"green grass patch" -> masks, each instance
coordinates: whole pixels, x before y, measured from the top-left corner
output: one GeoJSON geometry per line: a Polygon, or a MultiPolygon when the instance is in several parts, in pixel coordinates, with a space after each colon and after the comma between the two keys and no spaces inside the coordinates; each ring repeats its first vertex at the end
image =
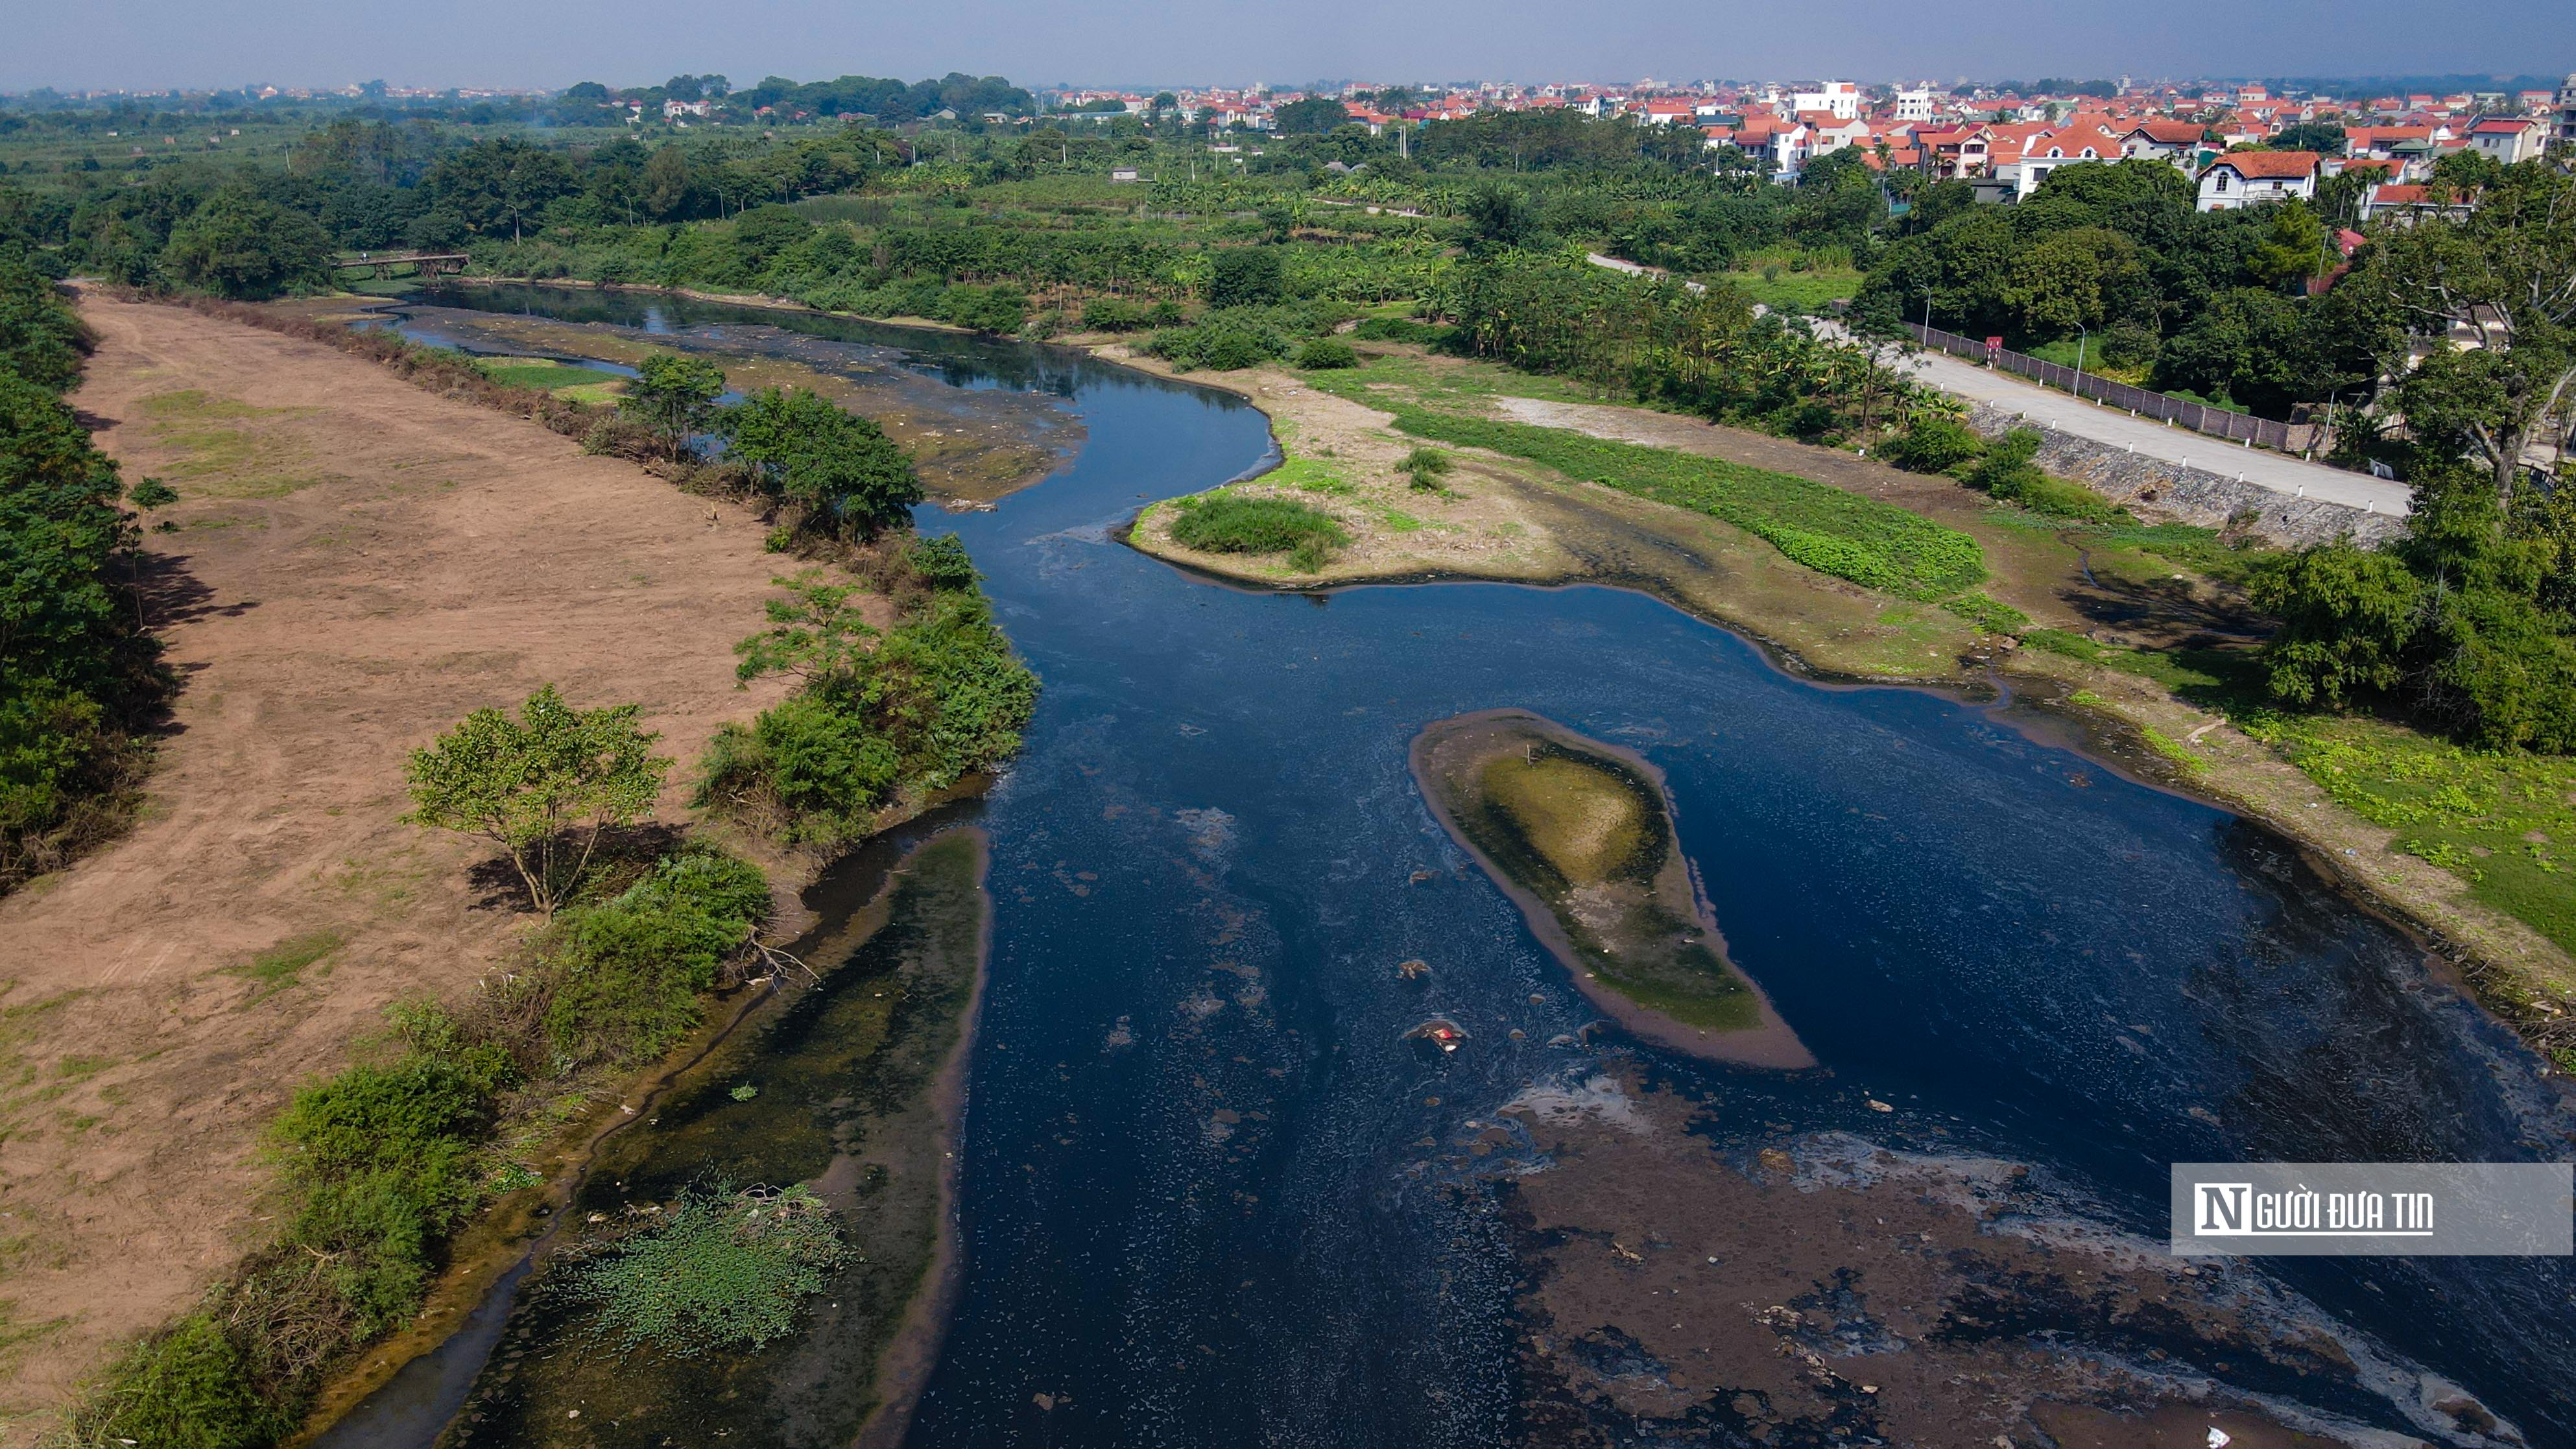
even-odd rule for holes
{"type": "Polygon", "coordinates": [[[337,930],[323,930],[296,935],[252,957],[248,962],[224,970],[253,982],[255,990],[244,1006],[252,1005],[299,983],[301,973],[345,944],[345,937],[337,930]]]}
{"type": "Polygon", "coordinates": [[[1261,481],[1331,496],[1349,496],[1355,492],[1355,487],[1332,466],[1318,458],[1293,453],[1286,455],[1279,466],[1263,476],[1261,481]]]}
{"type": "Polygon", "coordinates": [[[2576,953],[2576,758],[2469,749],[2386,722],[2359,716],[2296,716],[2256,710],[2235,721],[2247,733],[2276,747],[2340,805],[2398,835],[2397,847],[2441,866],[2470,883],[2472,898],[2519,919],[2566,950],[2576,953]]]}
{"type": "Polygon", "coordinates": [[[2158,651],[2103,644],[2066,631],[2039,627],[2021,632],[2023,645],[2154,680],[2191,704],[2235,713],[2257,708],[2265,697],[2262,665],[2250,651],[2198,648],[2158,651]]]}
{"type": "Polygon", "coordinates": [[[600,370],[544,358],[514,358],[507,361],[484,360],[477,363],[478,369],[487,379],[504,386],[564,394],[567,389],[579,388],[592,393],[615,393],[621,380],[603,375],[600,370]]]}
{"type": "Polygon", "coordinates": [[[1316,572],[1333,551],[1350,543],[1349,535],[1333,517],[1296,500],[1247,495],[1226,491],[1175,501],[1178,512],[1171,525],[1171,537],[1183,546],[1209,552],[1248,554],[1287,554],[1289,567],[1300,572],[1316,572]]]}
{"type": "Polygon", "coordinates": [[[1756,269],[1724,273],[1719,279],[1743,292],[1754,300],[1772,307],[1808,312],[1824,311],[1830,302],[1855,297],[1865,275],[1849,266],[1814,267],[1804,271],[1794,271],[1784,266],[1765,266],[1756,269]]]}
{"type": "Polygon", "coordinates": [[[711,1349],[757,1349],[792,1332],[803,1301],[824,1290],[827,1276],[852,1257],[828,1204],[800,1184],[779,1192],[690,1189],[646,1226],[584,1250],[585,1258],[571,1275],[566,1291],[573,1300],[598,1305],[591,1332],[614,1341],[622,1354],[647,1346],[674,1357],[690,1357],[711,1349]]]}
{"type": "Polygon", "coordinates": [[[2017,608],[1993,599],[1981,592],[1974,592],[1947,599],[1941,607],[1989,633],[2011,635],[2022,634],[2030,624],[2030,618],[2017,608]]]}
{"type": "Polygon", "coordinates": [[[1562,429],[1465,418],[1399,405],[1394,409],[1398,427],[1409,434],[1521,457],[1576,479],[1591,479],[1632,494],[1716,517],[1765,539],[1789,558],[1811,569],[1905,598],[1936,601],[1987,578],[1982,552],[1973,538],[1906,510],[1793,475],[1663,449],[1597,439],[1562,429]]]}

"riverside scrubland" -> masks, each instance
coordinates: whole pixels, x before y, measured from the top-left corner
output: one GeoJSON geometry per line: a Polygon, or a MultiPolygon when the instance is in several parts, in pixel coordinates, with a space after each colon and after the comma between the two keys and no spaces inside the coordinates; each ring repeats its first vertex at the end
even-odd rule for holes
{"type": "Polygon", "coordinates": [[[7,901],[10,940],[54,959],[149,954],[180,908],[218,950],[160,984],[191,1024],[177,1050],[142,1051],[111,991],[51,980],[38,957],[9,952],[10,1052],[28,1070],[10,1093],[12,1197],[46,1255],[12,1261],[20,1386],[17,1415],[54,1407],[112,1336],[133,1344],[73,1406],[66,1435],[248,1445],[285,1437],[357,1350],[412,1322],[461,1232],[488,1252],[533,1221],[559,1163],[631,1080],[709,1021],[710,993],[763,973],[774,886],[1011,753],[1034,686],[992,624],[961,550],[910,534],[906,459],[862,430],[711,469],[674,450],[646,387],[623,413],[506,384],[464,358],[268,317],[269,334],[175,308],[93,302],[114,376],[83,399],[107,417],[165,418],[172,384],[198,384],[183,426],[124,438],[177,484],[141,548],[177,585],[148,600],[192,689],[175,696],[184,732],[147,788],[157,806],[135,837],[7,901]],[[148,1274],[128,1285],[97,1258],[106,1221],[79,1209],[77,1188],[149,1165],[159,1206],[118,1227],[122,1258],[148,1274]],[[284,741],[299,725],[229,717],[227,698],[273,703],[351,684],[373,705],[329,739],[284,741]],[[219,1239],[176,1256],[151,1219],[163,1208],[216,1227],[219,1239]],[[206,1076],[242,1051],[263,1062],[261,1087],[219,1089],[206,1076]],[[301,748],[291,779],[236,758],[252,743],[301,748]],[[256,849],[208,852],[186,843],[265,820],[256,849]],[[533,452],[555,478],[496,490],[494,472],[533,452]],[[794,609],[816,589],[839,591],[833,616],[809,636],[794,609]],[[599,454],[491,419],[474,401],[532,417],[599,454]],[[256,1201],[273,1214],[247,1254],[224,1246],[256,1201]],[[154,1125],[159,1103],[211,1093],[224,1105],[154,1125]],[[545,639],[477,640],[518,617],[545,617],[545,639]],[[414,747],[415,826],[399,823],[404,751],[414,747]],[[431,845],[420,825],[490,836],[480,848],[431,845]],[[606,645],[656,619],[652,659],[606,645]],[[58,1058],[82,1061],[81,1076],[29,1096],[58,1058]],[[27,1175],[42,1164],[70,1173],[59,1201],[27,1175]],[[502,705],[423,745],[472,700],[502,705]],[[572,523],[619,491],[620,524],[572,523]],[[370,617],[354,634],[324,622],[354,600],[370,617]],[[542,538],[547,562],[487,583],[542,538]],[[492,686],[559,676],[526,703],[492,686]],[[333,637],[367,658],[306,658],[333,637]],[[721,779],[696,823],[675,809],[721,779]],[[389,972],[389,948],[433,964],[389,972]],[[701,497],[607,455],[623,451],[701,497]],[[658,703],[616,708],[624,688],[658,703]]]}

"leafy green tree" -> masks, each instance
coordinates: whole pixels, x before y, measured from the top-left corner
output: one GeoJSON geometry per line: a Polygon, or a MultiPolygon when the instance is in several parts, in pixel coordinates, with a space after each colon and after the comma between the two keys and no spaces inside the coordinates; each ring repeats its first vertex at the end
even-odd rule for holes
{"type": "Polygon", "coordinates": [[[2278,150],[2313,152],[2329,156],[2342,156],[2346,150],[2347,139],[2344,127],[2333,121],[2312,121],[2292,124],[2274,135],[2271,144],[2278,150]]]}
{"type": "Polygon", "coordinates": [[[2420,626],[2425,602],[2421,585],[2397,556],[2339,544],[2279,557],[2256,572],[2249,591],[2255,603],[2282,621],[2264,654],[2274,695],[2295,704],[2340,707],[2366,695],[2394,690],[2404,676],[2406,650],[2420,626]]]}
{"type": "Polygon", "coordinates": [[[481,141],[443,159],[423,182],[440,204],[459,213],[476,232],[496,232],[506,224],[514,241],[520,240],[525,223],[541,215],[548,204],[577,189],[573,167],[560,155],[510,135],[481,141]]]}
{"type": "Polygon", "coordinates": [[[1323,97],[1311,97],[1277,107],[1274,112],[1274,127],[1282,136],[1323,135],[1351,122],[1347,109],[1340,101],[1323,97]]]}
{"type": "Polygon", "coordinates": [[[2385,230],[2379,235],[2369,284],[2384,288],[2421,333],[2445,338],[2455,322],[2481,326],[2485,345],[2474,350],[2440,349],[2406,377],[2398,390],[2398,406],[2417,433],[2484,466],[2507,514],[2527,449],[2576,394],[2576,178],[2549,163],[2534,161],[2496,170],[2475,208],[2463,219],[2385,230]]]}
{"type": "Polygon", "coordinates": [[[1540,227],[1538,214],[1523,189],[1488,179],[1477,184],[1465,199],[1460,213],[1468,225],[1471,250],[1507,249],[1529,245],[1538,238],[1540,227]]]}
{"type": "Polygon", "coordinates": [[[842,696],[852,693],[881,632],[865,622],[864,611],[850,601],[867,593],[859,584],[828,584],[817,570],[805,570],[791,577],[771,579],[772,586],[788,591],[788,596],[765,601],[770,627],[737,643],[738,677],[743,683],[770,675],[788,674],[819,693],[842,696]]]}
{"type": "Polygon", "coordinates": [[[48,280],[21,257],[0,253],[0,369],[48,391],[67,390],[77,377],[89,341],[76,316],[48,280]]]}
{"type": "Polygon", "coordinates": [[[638,376],[628,382],[619,403],[619,410],[648,424],[672,449],[684,448],[692,435],[707,429],[717,414],[716,402],[725,389],[725,375],[713,362],[690,355],[659,354],[645,358],[638,366],[638,376]]]}
{"type": "Polygon", "coordinates": [[[639,704],[576,710],[549,683],[525,702],[516,721],[499,709],[482,708],[411,756],[405,773],[414,807],[404,818],[414,824],[484,836],[506,850],[536,909],[549,918],[581,884],[602,831],[650,816],[672,760],[650,753],[659,735],[638,729],[639,704]]]}
{"type": "Polygon", "coordinates": [[[161,270],[182,285],[237,299],[266,299],[300,286],[322,286],[331,243],[317,222],[302,212],[288,209],[236,187],[215,193],[173,228],[160,260],[161,270]]]}
{"type": "Polygon", "coordinates": [[[722,415],[718,424],[734,455],[751,464],[769,492],[804,506],[805,516],[798,526],[846,536],[869,537],[904,520],[924,495],[910,455],[868,419],[851,414],[811,391],[762,389],[722,415]]]}
{"type": "Polygon", "coordinates": [[[2074,334],[2079,327],[2098,332],[2112,318],[2155,314],[2154,287],[2134,242],[2121,233],[2093,226],[2051,233],[2024,248],[2012,263],[2002,300],[2019,314],[2019,331],[2050,338],[2074,334]]]}
{"type": "Polygon", "coordinates": [[[1211,308],[1227,308],[1276,304],[1285,299],[1285,275],[1282,249],[1269,246],[1223,248],[1212,252],[1207,297],[1211,308]]]}

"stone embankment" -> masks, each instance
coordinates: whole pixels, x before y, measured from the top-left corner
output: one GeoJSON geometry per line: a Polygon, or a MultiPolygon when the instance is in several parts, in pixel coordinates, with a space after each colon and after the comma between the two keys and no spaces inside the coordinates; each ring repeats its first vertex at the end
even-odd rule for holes
{"type": "Polygon", "coordinates": [[[2363,546],[2376,547],[2401,535],[2406,524],[2402,516],[2276,490],[2220,472],[2154,457],[2047,426],[1992,403],[1980,402],[1972,406],[1968,421],[1981,433],[1997,437],[2015,428],[2033,428],[2043,439],[2036,461],[2047,472],[2071,479],[2144,516],[2216,528],[2236,523],[2273,542],[2292,547],[2328,542],[2347,536],[2363,546]]]}

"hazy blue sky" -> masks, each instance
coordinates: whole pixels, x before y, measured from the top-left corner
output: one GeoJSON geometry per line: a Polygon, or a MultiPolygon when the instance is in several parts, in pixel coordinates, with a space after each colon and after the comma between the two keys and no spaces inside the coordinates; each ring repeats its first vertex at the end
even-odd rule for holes
{"type": "Polygon", "coordinates": [[[2234,74],[2563,73],[2576,68],[2576,5],[2560,0],[2174,0],[2146,4],[2091,0],[1960,6],[1912,0],[1027,0],[456,0],[401,4],[353,0],[0,0],[0,88],[346,83],[378,77],[399,85],[559,86],[583,79],[641,85],[678,72],[719,72],[744,85],[774,72],[802,80],[851,73],[917,78],[958,69],[1022,82],[1289,84],[1306,79],[1609,79],[1836,75],[1856,78],[2234,74]]]}

